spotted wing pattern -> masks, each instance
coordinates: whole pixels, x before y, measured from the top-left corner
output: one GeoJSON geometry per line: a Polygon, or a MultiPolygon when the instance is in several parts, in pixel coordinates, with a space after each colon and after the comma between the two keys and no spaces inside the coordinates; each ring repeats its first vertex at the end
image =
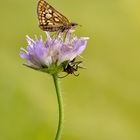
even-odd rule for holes
{"type": "Polygon", "coordinates": [[[37,11],[39,23],[39,27],[44,31],[54,32],[58,31],[62,31],[66,29],[67,27],[67,29],[70,27],[68,27],[70,23],[68,19],[56,10],[44,0],[39,0],[37,7],[37,11]]]}

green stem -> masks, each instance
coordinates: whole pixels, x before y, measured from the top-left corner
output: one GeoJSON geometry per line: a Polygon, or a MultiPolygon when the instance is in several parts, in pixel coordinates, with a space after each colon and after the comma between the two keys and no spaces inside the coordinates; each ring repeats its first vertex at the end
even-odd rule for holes
{"type": "Polygon", "coordinates": [[[59,120],[58,127],[56,135],[55,140],[60,140],[60,139],[62,132],[63,122],[64,118],[63,107],[63,99],[61,93],[59,81],[58,76],[57,74],[54,74],[53,77],[54,82],[57,96],[58,103],[59,115],[59,120]]]}

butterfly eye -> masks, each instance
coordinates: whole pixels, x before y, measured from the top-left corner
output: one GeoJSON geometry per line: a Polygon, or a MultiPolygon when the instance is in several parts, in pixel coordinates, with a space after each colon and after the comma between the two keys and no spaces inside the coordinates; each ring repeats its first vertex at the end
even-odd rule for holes
{"type": "Polygon", "coordinates": [[[79,25],[76,23],[71,23],[71,27],[72,25],[73,27],[79,25]]]}

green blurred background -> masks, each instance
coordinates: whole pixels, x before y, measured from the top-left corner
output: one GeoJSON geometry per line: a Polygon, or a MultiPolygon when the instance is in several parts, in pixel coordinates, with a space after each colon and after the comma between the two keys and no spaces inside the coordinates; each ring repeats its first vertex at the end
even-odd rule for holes
{"type": "MultiPolygon", "coordinates": [[[[88,68],[85,70],[80,70],[80,76],[78,77],[71,75],[61,80],[63,94],[65,106],[65,121],[62,140],[140,140],[140,0],[94,0],[71,0],[67,1],[63,0],[49,0],[48,2],[65,15],[72,21],[75,21],[82,25],[82,27],[78,27],[76,33],[79,36],[89,36],[90,38],[86,51],[83,53],[84,61],[84,65],[88,68]]],[[[27,34],[34,38],[34,34],[38,35],[38,36],[46,34],[38,28],[38,22],[36,12],[36,8],[37,0],[26,0],[22,1],[16,0],[1,1],[0,2],[0,62],[1,66],[0,71],[0,140],[54,140],[58,120],[57,103],[56,96],[52,79],[49,75],[39,72],[34,71],[23,66],[24,61],[19,56],[20,47],[26,47],[25,35],[27,34]]]]}

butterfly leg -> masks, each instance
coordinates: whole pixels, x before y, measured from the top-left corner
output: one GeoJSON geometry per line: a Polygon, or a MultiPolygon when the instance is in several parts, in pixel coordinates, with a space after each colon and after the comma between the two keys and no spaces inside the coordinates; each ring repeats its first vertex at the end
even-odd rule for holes
{"type": "Polygon", "coordinates": [[[52,38],[57,38],[58,34],[57,32],[53,32],[51,35],[52,38]]]}

